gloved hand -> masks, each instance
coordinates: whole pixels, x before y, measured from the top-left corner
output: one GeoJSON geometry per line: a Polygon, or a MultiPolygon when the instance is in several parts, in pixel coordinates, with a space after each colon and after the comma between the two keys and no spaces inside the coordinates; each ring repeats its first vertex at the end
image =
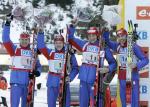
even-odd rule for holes
{"type": "Polygon", "coordinates": [[[41,53],[39,49],[37,49],[37,54],[40,55],[41,53]]]}
{"type": "Polygon", "coordinates": [[[112,72],[110,73],[111,72],[107,73],[103,79],[103,88],[105,91],[114,77],[116,72],[112,72]]]}
{"type": "Polygon", "coordinates": [[[66,83],[72,82],[71,81],[71,80],[69,76],[68,75],[65,79],[66,83]]]}
{"type": "Polygon", "coordinates": [[[42,33],[44,32],[44,29],[39,27],[39,32],[42,33]]]}
{"type": "Polygon", "coordinates": [[[13,16],[10,12],[7,16],[6,14],[6,25],[10,25],[10,24],[13,19],[13,16]]]}
{"type": "Polygon", "coordinates": [[[75,31],[75,27],[71,24],[68,29],[68,33],[69,35],[73,35],[75,31]]]}
{"type": "Polygon", "coordinates": [[[75,18],[71,20],[71,25],[75,26],[76,25],[78,21],[77,18],[75,18]]]}
{"type": "Polygon", "coordinates": [[[107,27],[103,27],[102,31],[105,32],[105,31],[109,31],[109,28],[107,27]]]}
{"type": "Polygon", "coordinates": [[[109,69],[106,67],[102,67],[104,68],[98,68],[98,71],[102,74],[109,72],[109,69]]]}
{"type": "Polygon", "coordinates": [[[110,72],[106,74],[103,80],[103,83],[107,85],[109,85],[109,84],[112,80],[114,77],[116,72],[110,72]]]}
{"type": "Polygon", "coordinates": [[[29,78],[32,79],[35,77],[39,77],[40,76],[40,72],[39,71],[33,70],[34,71],[29,73],[29,78]]]}
{"type": "Polygon", "coordinates": [[[76,53],[76,51],[77,50],[73,49],[72,45],[69,45],[69,54],[71,55],[76,53]]]}

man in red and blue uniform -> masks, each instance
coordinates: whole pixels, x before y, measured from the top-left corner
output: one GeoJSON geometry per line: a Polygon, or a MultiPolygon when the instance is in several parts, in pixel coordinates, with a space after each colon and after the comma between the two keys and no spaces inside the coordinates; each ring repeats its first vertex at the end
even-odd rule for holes
{"type": "Polygon", "coordinates": [[[19,107],[20,97],[21,99],[21,107],[26,107],[27,101],[27,97],[28,89],[27,89],[29,81],[29,77],[34,76],[34,75],[38,77],[39,75],[40,77],[41,70],[41,66],[39,62],[39,60],[37,60],[35,68],[32,74],[29,72],[32,70],[33,66],[33,56],[32,51],[30,47],[30,35],[29,35],[26,33],[24,33],[20,34],[20,40],[19,38],[20,44],[19,46],[13,44],[13,43],[10,39],[10,25],[12,17],[13,16],[6,16],[8,17],[6,22],[3,28],[3,32],[2,37],[3,43],[8,53],[11,57],[12,62],[11,69],[10,79],[11,91],[10,99],[11,101],[11,107],[19,107]]]}
{"type": "MultiPolygon", "coordinates": [[[[117,52],[117,56],[118,64],[119,68],[118,77],[120,84],[120,95],[122,106],[122,107],[126,107],[126,80],[127,58],[127,37],[128,35],[126,30],[122,28],[117,31],[117,38],[118,42],[111,41],[109,38],[109,31],[105,32],[104,37],[107,44],[113,51],[117,52]]],[[[134,55],[133,56],[133,62],[131,64],[127,64],[131,66],[132,70],[132,88],[131,103],[131,107],[139,107],[139,78],[139,73],[138,71],[146,65],[147,65],[149,61],[147,57],[144,55],[139,46],[135,43],[134,43],[132,47],[134,55]]]]}
{"type": "MultiPolygon", "coordinates": [[[[83,40],[79,39],[74,36],[75,30],[75,28],[71,25],[68,32],[69,34],[69,43],[75,47],[77,49],[82,52],[83,55],[82,64],[80,67],[79,71],[80,87],[80,107],[89,107],[89,101],[91,96],[92,98],[94,91],[94,83],[96,79],[97,64],[99,67],[100,65],[98,65],[99,58],[97,57],[99,56],[98,54],[100,50],[99,41],[98,39],[99,33],[96,27],[91,27],[87,32],[87,36],[88,40],[83,40]]],[[[108,47],[105,47],[104,50],[103,54],[100,55],[100,57],[106,58],[107,62],[108,60],[109,67],[100,67],[98,70],[101,72],[108,72],[111,74],[115,73],[117,66],[117,65],[112,53],[108,47]]],[[[94,96],[92,100],[94,101],[94,96]]]]}
{"type": "MultiPolygon", "coordinates": [[[[64,37],[62,35],[56,34],[54,38],[54,45],[55,49],[53,50],[46,47],[44,41],[44,34],[42,30],[40,30],[38,34],[38,48],[43,55],[47,58],[49,66],[49,69],[47,83],[47,97],[48,107],[56,107],[56,103],[59,93],[60,88],[60,84],[61,78],[63,78],[64,69],[65,53],[64,37]]],[[[74,54],[72,54],[70,60],[71,68],[70,75],[66,78],[68,78],[67,81],[72,81],[78,73],[78,65],[74,54]]],[[[66,103],[66,107],[70,107],[70,93],[69,84],[67,87],[66,103]]]]}

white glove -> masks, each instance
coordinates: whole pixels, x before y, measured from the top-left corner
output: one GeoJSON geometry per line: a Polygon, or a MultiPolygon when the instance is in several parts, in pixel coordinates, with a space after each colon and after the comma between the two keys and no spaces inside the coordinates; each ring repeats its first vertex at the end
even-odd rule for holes
{"type": "Polygon", "coordinates": [[[10,25],[10,24],[13,19],[13,15],[11,13],[7,15],[6,16],[6,25],[10,25]]]}

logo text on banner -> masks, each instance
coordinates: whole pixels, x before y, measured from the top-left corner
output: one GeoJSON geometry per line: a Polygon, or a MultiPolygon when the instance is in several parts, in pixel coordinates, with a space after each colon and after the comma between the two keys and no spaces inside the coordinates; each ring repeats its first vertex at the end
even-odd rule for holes
{"type": "Polygon", "coordinates": [[[150,6],[137,6],[136,9],[136,19],[139,20],[150,20],[150,6]]]}
{"type": "Polygon", "coordinates": [[[148,38],[148,32],[146,31],[138,31],[137,34],[140,40],[147,40],[148,38]]]}

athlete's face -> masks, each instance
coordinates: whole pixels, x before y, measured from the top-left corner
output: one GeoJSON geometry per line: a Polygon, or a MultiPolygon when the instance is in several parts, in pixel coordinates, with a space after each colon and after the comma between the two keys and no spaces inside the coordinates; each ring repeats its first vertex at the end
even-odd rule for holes
{"type": "Polygon", "coordinates": [[[62,49],[64,46],[64,42],[62,41],[55,41],[54,44],[56,49],[58,50],[62,50],[62,49]]]}
{"type": "Polygon", "coordinates": [[[20,45],[23,47],[27,47],[30,43],[30,39],[28,38],[20,38],[19,41],[20,41],[20,45]]]}
{"type": "Polygon", "coordinates": [[[88,34],[88,38],[89,42],[94,43],[97,39],[97,35],[95,34],[88,34]]]}
{"type": "Polygon", "coordinates": [[[127,39],[127,37],[125,36],[118,36],[117,41],[122,45],[126,43],[127,39]]]}

